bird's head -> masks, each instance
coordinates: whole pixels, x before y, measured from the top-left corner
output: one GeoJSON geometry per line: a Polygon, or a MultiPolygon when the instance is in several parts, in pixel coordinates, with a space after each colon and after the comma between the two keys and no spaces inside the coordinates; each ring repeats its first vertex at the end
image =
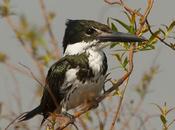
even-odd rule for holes
{"type": "MultiPolygon", "coordinates": [[[[69,45],[69,48],[82,46],[83,49],[87,49],[89,47],[103,48],[113,42],[141,42],[146,40],[144,39],[132,34],[119,32],[115,32],[110,29],[107,25],[95,21],[89,20],[68,20],[66,24],[67,27],[66,28],[64,37],[63,41],[63,45],[64,53],[67,48],[69,45]],[[72,46],[75,45],[76,43],[76,46],[72,46]]],[[[77,48],[72,48],[75,49],[79,49],[77,48]]]]}

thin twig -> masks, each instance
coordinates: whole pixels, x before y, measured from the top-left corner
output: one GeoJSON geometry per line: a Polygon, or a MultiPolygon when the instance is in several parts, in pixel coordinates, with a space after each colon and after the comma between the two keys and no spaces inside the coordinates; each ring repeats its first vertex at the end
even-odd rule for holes
{"type": "Polygon", "coordinates": [[[118,104],[117,103],[117,107],[114,118],[113,119],[111,125],[110,130],[113,130],[115,125],[115,122],[118,120],[120,111],[122,104],[125,92],[128,84],[129,78],[129,76],[126,81],[126,83],[124,87],[124,89],[122,93],[118,104]]]}
{"type": "Polygon", "coordinates": [[[131,8],[123,2],[123,0],[112,1],[108,0],[105,0],[103,1],[111,5],[117,4],[121,6],[128,12],[131,14],[136,14],[138,16],[142,17],[143,15],[139,12],[131,8]]]}
{"type": "Polygon", "coordinates": [[[142,128],[150,119],[155,117],[159,117],[159,115],[155,114],[154,115],[150,115],[146,116],[142,123],[140,125],[137,130],[141,130],[142,128]]]}
{"type": "MultiPolygon", "coordinates": [[[[15,99],[16,97],[16,101],[18,105],[18,108],[20,109],[18,109],[20,113],[22,109],[21,99],[21,95],[19,89],[19,83],[17,79],[16,78],[14,71],[14,69],[7,65],[8,69],[9,73],[10,72],[15,84],[14,85],[16,93],[14,95],[15,99]]],[[[6,62],[7,62],[7,61],[6,60],[6,62]]]]}
{"type": "Polygon", "coordinates": [[[41,87],[45,86],[41,83],[41,80],[40,82],[38,78],[37,80],[37,78],[29,67],[21,63],[18,63],[25,68],[30,72],[32,77],[34,78],[32,79],[36,79],[34,80],[38,82],[38,85],[39,83],[41,87]]]}
{"type": "Polygon", "coordinates": [[[78,119],[81,125],[83,130],[89,130],[84,120],[80,117],[78,119]]]}
{"type": "Polygon", "coordinates": [[[155,35],[151,28],[151,27],[147,19],[146,18],[146,23],[148,27],[148,29],[152,36],[153,35],[154,36],[163,43],[167,46],[173,50],[175,50],[175,48],[174,48],[168,43],[163,39],[157,35],[155,35]]]}
{"type": "Polygon", "coordinates": [[[57,41],[52,30],[50,21],[48,15],[44,1],[45,0],[39,0],[42,13],[43,16],[46,24],[46,26],[48,30],[49,35],[51,40],[51,43],[54,49],[54,53],[57,58],[59,55],[59,50],[57,45],[57,41]]]}
{"type": "Polygon", "coordinates": [[[135,114],[131,114],[131,116],[126,119],[122,126],[120,130],[124,130],[125,128],[129,126],[129,124],[132,119],[136,114],[136,112],[137,114],[139,110],[141,105],[143,102],[142,98],[138,103],[135,108],[132,109],[134,109],[132,113],[133,113],[135,114]]]}
{"type": "Polygon", "coordinates": [[[140,26],[137,32],[135,33],[138,35],[141,33],[144,26],[146,22],[148,16],[153,6],[154,0],[147,0],[147,7],[143,16],[141,17],[140,22],[140,26]]]}
{"type": "Polygon", "coordinates": [[[28,112],[26,112],[21,114],[10,122],[5,129],[5,130],[9,130],[8,129],[11,125],[15,123],[15,121],[16,121],[25,114],[28,112]]]}
{"type": "Polygon", "coordinates": [[[23,70],[17,66],[11,63],[10,61],[6,60],[4,63],[5,65],[14,70],[22,74],[26,75],[30,77],[32,77],[29,73],[23,70]]]}
{"type": "Polygon", "coordinates": [[[31,56],[33,63],[37,66],[39,71],[42,78],[42,81],[46,80],[45,79],[44,70],[43,69],[43,65],[40,65],[42,64],[38,62],[36,58],[33,54],[33,50],[31,48],[27,47],[25,41],[19,36],[18,35],[18,30],[16,26],[13,22],[10,16],[7,15],[5,18],[6,22],[7,22],[14,32],[16,36],[16,37],[19,41],[26,52],[31,56]]]}
{"type": "Polygon", "coordinates": [[[168,125],[167,127],[169,128],[175,121],[175,119],[173,119],[168,125]]]}

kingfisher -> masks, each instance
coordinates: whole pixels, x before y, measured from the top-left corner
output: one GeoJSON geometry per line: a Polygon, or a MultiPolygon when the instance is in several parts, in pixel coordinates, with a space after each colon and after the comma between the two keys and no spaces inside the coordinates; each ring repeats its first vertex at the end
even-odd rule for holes
{"type": "Polygon", "coordinates": [[[43,115],[43,119],[41,124],[49,117],[51,113],[55,112],[61,113],[68,110],[73,109],[87,102],[92,101],[102,94],[102,91],[105,84],[105,80],[108,66],[107,62],[107,58],[103,50],[106,47],[110,45],[114,42],[141,42],[145,41],[145,38],[137,36],[133,34],[119,32],[115,32],[108,26],[104,24],[91,20],[68,20],[66,23],[66,27],[64,36],[63,41],[63,50],[64,56],[52,65],[49,70],[46,78],[45,85],[42,97],[40,103],[37,107],[30,111],[26,112],[19,118],[19,122],[23,121],[28,120],[39,114],[39,115],[43,115]]]}

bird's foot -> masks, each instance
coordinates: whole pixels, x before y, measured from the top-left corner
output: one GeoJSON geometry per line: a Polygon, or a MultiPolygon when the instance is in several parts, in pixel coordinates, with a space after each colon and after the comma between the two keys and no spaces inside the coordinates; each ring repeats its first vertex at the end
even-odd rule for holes
{"type": "Polygon", "coordinates": [[[61,113],[63,114],[62,115],[68,118],[69,118],[71,124],[74,124],[75,120],[75,117],[67,112],[65,111],[61,113]]]}
{"type": "Polygon", "coordinates": [[[98,100],[94,100],[91,102],[92,108],[92,109],[96,109],[99,105],[100,104],[96,101],[98,100]]]}

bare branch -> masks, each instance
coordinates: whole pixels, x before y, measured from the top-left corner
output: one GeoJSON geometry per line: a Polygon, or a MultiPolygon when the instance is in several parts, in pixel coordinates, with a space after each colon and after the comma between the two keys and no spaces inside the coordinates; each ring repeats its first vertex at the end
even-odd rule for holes
{"type": "Polygon", "coordinates": [[[146,22],[146,20],[153,6],[154,0],[147,0],[147,7],[143,16],[141,17],[140,22],[140,26],[136,34],[139,35],[141,33],[144,26],[146,22]]]}
{"type": "Polygon", "coordinates": [[[44,66],[40,64],[37,60],[33,54],[33,50],[31,48],[27,47],[25,41],[19,36],[18,35],[18,29],[17,29],[15,24],[13,22],[10,16],[6,16],[5,18],[6,22],[7,22],[14,32],[16,36],[16,37],[19,41],[26,52],[31,56],[33,63],[37,66],[42,78],[42,81],[44,81],[45,77],[43,67],[44,66]]]}
{"type": "Polygon", "coordinates": [[[41,87],[45,86],[40,82],[42,81],[39,81],[32,71],[29,67],[21,63],[18,63],[25,68],[30,72],[33,79],[38,82],[38,85],[39,83],[41,87]]]}
{"type": "Polygon", "coordinates": [[[53,56],[59,57],[59,50],[57,45],[57,41],[52,30],[50,21],[48,17],[48,12],[47,14],[46,7],[44,1],[45,0],[39,0],[42,13],[43,17],[44,17],[47,29],[48,29],[49,35],[51,39],[51,43],[54,49],[54,53],[55,55],[53,56]]]}
{"type": "Polygon", "coordinates": [[[109,1],[111,0],[105,0],[103,1],[111,5],[116,4],[120,5],[121,6],[128,12],[131,14],[136,14],[138,16],[142,17],[143,15],[139,12],[131,8],[122,1],[124,0],[109,1]]]}
{"type": "Polygon", "coordinates": [[[116,120],[118,120],[121,107],[123,100],[126,89],[128,84],[129,78],[129,76],[126,81],[126,83],[124,87],[124,89],[121,96],[118,104],[117,107],[114,118],[113,119],[111,125],[110,130],[113,130],[116,122],[116,120]]]}
{"type": "Polygon", "coordinates": [[[147,19],[146,22],[146,23],[148,27],[149,31],[151,34],[152,35],[154,36],[167,46],[173,50],[175,50],[175,48],[173,47],[163,39],[157,35],[155,36],[154,32],[153,32],[149,23],[147,19]]]}

